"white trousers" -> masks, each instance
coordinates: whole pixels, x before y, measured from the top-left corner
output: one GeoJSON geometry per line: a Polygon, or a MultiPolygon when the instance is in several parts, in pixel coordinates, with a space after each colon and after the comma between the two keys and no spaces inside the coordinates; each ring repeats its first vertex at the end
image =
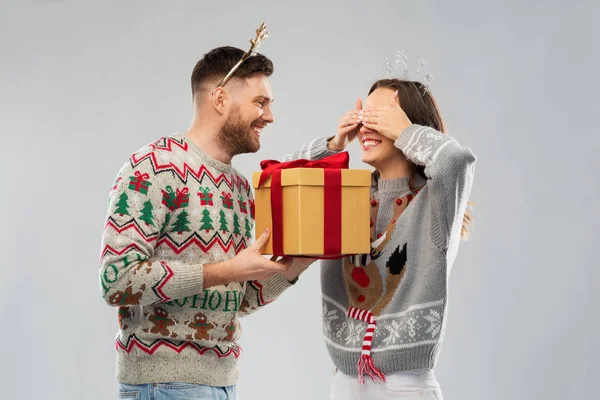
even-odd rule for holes
{"type": "Polygon", "coordinates": [[[399,372],[386,375],[386,382],[373,382],[370,377],[365,376],[365,384],[360,384],[357,377],[349,376],[337,371],[334,375],[331,387],[330,400],[386,400],[391,399],[414,400],[443,400],[441,390],[432,370],[428,371],[413,371],[399,372]]]}

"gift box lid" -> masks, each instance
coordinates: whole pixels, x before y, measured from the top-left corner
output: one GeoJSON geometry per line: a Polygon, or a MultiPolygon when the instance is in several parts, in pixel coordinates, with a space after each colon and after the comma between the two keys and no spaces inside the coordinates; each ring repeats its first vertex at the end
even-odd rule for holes
{"type": "MultiPolygon", "coordinates": [[[[324,186],[324,177],[323,168],[292,168],[282,170],[281,175],[281,182],[282,186],[324,186]]],[[[371,186],[371,171],[367,170],[351,169],[341,169],[342,179],[342,186],[351,187],[367,187],[371,186]]],[[[253,175],[253,187],[257,190],[261,172],[255,172],[253,175]]],[[[270,188],[271,178],[270,176],[260,188],[270,188]]]]}

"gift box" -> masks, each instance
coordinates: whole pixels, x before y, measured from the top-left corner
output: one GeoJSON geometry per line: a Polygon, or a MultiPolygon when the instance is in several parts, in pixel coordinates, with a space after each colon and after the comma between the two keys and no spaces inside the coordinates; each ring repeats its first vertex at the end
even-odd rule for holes
{"type": "Polygon", "coordinates": [[[147,195],[149,188],[152,184],[152,183],[148,181],[150,175],[147,173],[142,174],[140,171],[135,171],[134,176],[130,176],[129,190],[130,189],[147,195]]]}
{"type": "Polygon", "coordinates": [[[201,190],[197,193],[200,198],[201,204],[201,205],[206,206],[212,206],[214,205],[213,200],[213,193],[211,193],[208,187],[200,187],[199,190],[201,190]]]}
{"type": "Polygon", "coordinates": [[[240,210],[241,213],[246,214],[247,214],[247,208],[245,199],[241,196],[239,196],[238,202],[240,210]]]}
{"type": "Polygon", "coordinates": [[[163,196],[162,199],[162,204],[166,206],[170,211],[174,211],[181,208],[187,207],[189,203],[189,197],[188,188],[178,189],[174,193],[171,186],[167,186],[165,190],[161,190],[163,196]]]}
{"type": "Polygon", "coordinates": [[[261,162],[262,172],[253,173],[253,186],[255,190],[255,228],[257,237],[268,227],[271,232],[270,238],[263,250],[264,254],[296,256],[306,256],[318,258],[338,258],[345,255],[370,253],[370,212],[369,208],[371,173],[367,170],[348,169],[349,155],[345,152],[316,161],[298,160],[282,163],[272,160],[261,162]]]}
{"type": "Polygon", "coordinates": [[[233,206],[232,193],[224,192],[223,190],[221,198],[223,207],[227,209],[233,209],[233,206]]]}

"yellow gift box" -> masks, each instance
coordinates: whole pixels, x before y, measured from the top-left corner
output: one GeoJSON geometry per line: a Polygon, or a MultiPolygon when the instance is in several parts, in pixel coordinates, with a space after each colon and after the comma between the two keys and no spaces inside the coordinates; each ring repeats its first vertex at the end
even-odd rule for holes
{"type": "Polygon", "coordinates": [[[339,168],[320,168],[314,167],[328,163],[324,162],[308,162],[304,160],[287,163],[278,163],[271,175],[267,177],[265,171],[253,173],[253,186],[255,190],[255,226],[257,238],[268,227],[271,232],[270,238],[263,250],[264,254],[296,256],[308,256],[318,258],[333,258],[344,255],[370,253],[370,195],[371,175],[370,171],[339,168]],[[294,168],[298,163],[302,167],[294,168]],[[261,174],[264,180],[261,184],[261,174]]]}

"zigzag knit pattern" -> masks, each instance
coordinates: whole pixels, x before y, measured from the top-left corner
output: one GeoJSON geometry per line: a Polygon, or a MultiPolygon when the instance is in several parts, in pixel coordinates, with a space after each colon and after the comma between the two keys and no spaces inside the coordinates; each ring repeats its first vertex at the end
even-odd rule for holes
{"type": "Polygon", "coordinates": [[[255,311],[277,298],[291,284],[280,274],[261,282],[234,282],[224,286],[203,288],[203,265],[227,260],[249,246],[252,240],[254,225],[254,201],[248,180],[229,165],[219,162],[202,151],[184,136],[179,134],[158,140],[133,154],[120,170],[110,192],[107,217],[104,226],[101,251],[100,284],[102,295],[106,303],[117,308],[119,330],[115,344],[118,358],[117,379],[131,384],[178,381],[228,387],[237,381],[236,360],[241,350],[237,343],[240,333],[238,317],[255,311]]]}

